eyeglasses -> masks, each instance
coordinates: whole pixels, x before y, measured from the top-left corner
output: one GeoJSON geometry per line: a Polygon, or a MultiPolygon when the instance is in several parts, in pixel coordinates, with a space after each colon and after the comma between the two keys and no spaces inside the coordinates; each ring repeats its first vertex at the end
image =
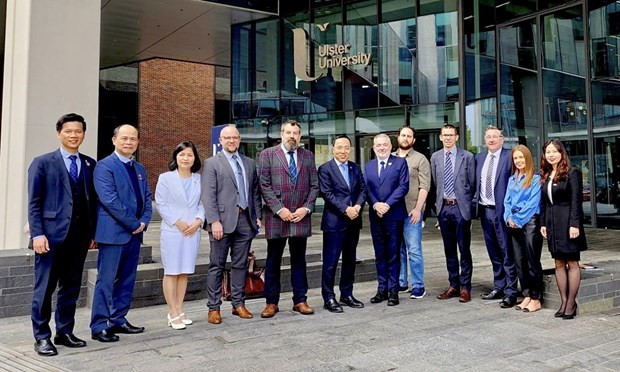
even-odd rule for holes
{"type": "Polygon", "coordinates": [[[240,139],[240,136],[223,136],[219,138],[223,139],[225,141],[236,141],[240,139]]]}

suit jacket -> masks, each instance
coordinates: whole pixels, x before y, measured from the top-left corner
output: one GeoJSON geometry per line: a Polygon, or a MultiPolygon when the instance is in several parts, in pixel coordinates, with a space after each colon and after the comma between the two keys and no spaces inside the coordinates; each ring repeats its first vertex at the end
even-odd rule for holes
{"type": "Polygon", "coordinates": [[[352,206],[359,205],[363,208],[366,197],[366,184],[363,177],[360,166],[352,161],[348,161],[348,169],[350,188],[347,184],[336,162],[332,159],[319,167],[318,174],[320,193],[325,202],[321,225],[321,230],[326,231],[341,231],[351,227],[362,229],[361,209],[359,217],[353,220],[346,216],[345,211],[347,207],[352,206]]]}
{"type": "Polygon", "coordinates": [[[193,173],[191,177],[192,188],[188,199],[183,186],[183,181],[176,170],[160,174],[156,187],[155,198],[157,210],[162,218],[161,231],[169,231],[180,232],[178,228],[174,225],[178,220],[182,220],[191,224],[198,218],[205,221],[205,212],[201,198],[201,174],[193,173]]]}
{"type": "Polygon", "coordinates": [[[552,184],[552,194],[553,202],[549,199],[548,192],[548,188],[549,182],[553,182],[548,178],[542,186],[541,209],[541,226],[547,228],[547,236],[548,248],[551,253],[575,253],[587,249],[587,243],[583,226],[583,193],[582,174],[577,168],[571,168],[566,179],[557,181],[552,184]],[[578,228],[580,233],[577,239],[570,239],[569,232],[570,227],[578,228]]]}
{"type": "Polygon", "coordinates": [[[390,208],[386,214],[380,219],[385,220],[401,220],[405,218],[408,213],[405,202],[405,197],[409,190],[409,175],[406,159],[390,155],[387,161],[385,170],[386,174],[381,179],[378,174],[378,160],[374,159],[366,163],[365,168],[365,175],[367,187],[367,200],[369,204],[369,217],[371,221],[379,219],[373,208],[374,204],[378,202],[384,202],[388,204],[390,208]]]}
{"type": "MultiPolygon", "coordinates": [[[[504,203],[508,182],[512,172],[512,160],[511,151],[506,149],[502,148],[498,161],[499,161],[495,177],[494,190],[495,210],[498,216],[504,216],[504,203]]],[[[482,191],[482,187],[481,182],[485,182],[487,181],[482,179],[482,172],[484,163],[488,155],[488,150],[476,155],[476,185],[478,189],[477,205],[481,200],[480,194],[482,191]]],[[[481,208],[479,208],[478,214],[480,217],[481,208]]]]}
{"type": "MultiPolygon", "coordinates": [[[[219,220],[223,224],[224,233],[228,234],[235,231],[239,215],[239,194],[235,173],[224,153],[220,152],[205,161],[202,176],[202,194],[201,198],[206,212],[205,229],[211,232],[211,224],[219,220]]],[[[256,220],[260,217],[261,203],[256,166],[253,160],[239,153],[245,172],[245,184],[250,220],[255,232],[258,228],[256,220]]]]}
{"type": "Polygon", "coordinates": [[[287,237],[311,237],[311,221],[309,212],[300,222],[294,223],[282,221],[276,213],[286,206],[293,213],[299,208],[307,208],[310,212],[314,211],[315,203],[319,193],[319,188],[317,172],[312,152],[302,148],[297,148],[297,179],[296,184],[292,184],[287,160],[280,144],[261,151],[259,158],[259,180],[261,191],[264,201],[265,235],[267,239],[287,237]]]}
{"type": "MultiPolygon", "coordinates": [[[[31,237],[45,236],[51,245],[61,244],[65,239],[69,231],[73,209],[72,208],[73,199],[69,176],[64,160],[59,149],[35,158],[28,169],[28,192],[29,196],[28,217],[31,237]]],[[[93,173],[96,163],[94,159],[83,154],[79,155],[86,194],[91,239],[94,237],[97,218],[96,209],[97,198],[93,183],[93,173]]]]}
{"type": "MultiPolygon", "coordinates": [[[[458,208],[462,216],[466,220],[472,220],[471,205],[472,201],[476,192],[475,162],[473,154],[460,148],[456,148],[454,171],[455,181],[454,185],[458,208]]],[[[431,159],[431,163],[432,177],[435,181],[436,189],[436,200],[435,202],[437,215],[443,207],[443,197],[445,181],[444,178],[444,148],[432,154],[431,159]]]]}
{"type": "Polygon", "coordinates": [[[152,212],[152,196],[150,191],[144,166],[137,162],[133,162],[140,188],[139,195],[143,200],[143,207],[141,211],[137,211],[138,205],[131,181],[124,165],[115,153],[114,153],[99,161],[94,171],[94,186],[99,197],[98,220],[95,237],[96,242],[105,244],[120,245],[126,244],[132,238],[132,232],[140,227],[140,223],[144,223],[146,228],[151,220],[152,212]]]}

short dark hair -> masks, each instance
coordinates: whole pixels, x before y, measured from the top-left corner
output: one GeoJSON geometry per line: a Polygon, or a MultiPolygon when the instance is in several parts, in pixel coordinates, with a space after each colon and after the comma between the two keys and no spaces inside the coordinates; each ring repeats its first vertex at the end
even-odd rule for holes
{"type": "Polygon", "coordinates": [[[454,129],[456,135],[459,135],[458,128],[451,124],[447,123],[445,124],[444,124],[440,130],[440,134],[442,133],[443,129],[454,129]]]}
{"type": "Polygon", "coordinates": [[[410,129],[412,132],[413,137],[415,138],[415,129],[413,127],[406,125],[405,125],[400,128],[399,127],[398,135],[400,135],[403,129],[410,129]]]}
{"type": "Polygon", "coordinates": [[[343,138],[348,139],[350,146],[352,143],[350,139],[347,135],[343,134],[339,135],[337,135],[332,141],[332,146],[335,145],[336,140],[343,138]]]}
{"type": "Polygon", "coordinates": [[[176,157],[179,153],[188,148],[191,148],[194,155],[194,162],[190,169],[192,173],[198,172],[201,168],[201,161],[196,148],[194,144],[190,141],[184,141],[176,146],[173,152],[172,157],[168,165],[169,170],[172,171],[177,170],[178,166],[176,159],[176,157]]]}
{"type": "Polygon", "coordinates": [[[65,122],[78,122],[82,123],[84,133],[86,130],[86,123],[84,119],[81,115],[74,113],[69,113],[64,115],[59,118],[56,124],[56,131],[60,133],[62,129],[65,122]]]}

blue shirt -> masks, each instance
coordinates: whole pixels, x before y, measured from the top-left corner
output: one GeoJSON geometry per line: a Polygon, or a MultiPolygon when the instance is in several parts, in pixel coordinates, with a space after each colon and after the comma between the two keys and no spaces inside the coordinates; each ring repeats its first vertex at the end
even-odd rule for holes
{"type": "Polygon", "coordinates": [[[81,169],[81,161],[79,155],[79,153],[73,154],[70,153],[65,150],[61,147],[60,152],[63,158],[66,167],[68,172],[70,172],[70,169],[71,161],[69,157],[72,155],[76,155],[77,157],[76,162],[78,173],[77,173],[79,176],[81,169]]]}
{"type": "Polygon", "coordinates": [[[532,218],[536,214],[540,213],[541,188],[540,181],[540,175],[534,174],[530,187],[523,189],[523,183],[525,178],[524,174],[519,180],[515,172],[509,179],[504,202],[505,211],[504,214],[504,220],[507,222],[510,218],[520,228],[532,218]]]}

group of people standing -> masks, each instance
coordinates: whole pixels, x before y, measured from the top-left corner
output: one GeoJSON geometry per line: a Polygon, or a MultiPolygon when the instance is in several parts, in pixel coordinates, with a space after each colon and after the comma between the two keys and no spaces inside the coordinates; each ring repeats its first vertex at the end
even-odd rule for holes
{"type": "MultiPolygon", "coordinates": [[[[516,305],[518,280],[525,298],[518,308],[531,312],[541,309],[542,277],[540,259],[543,236],[556,262],[556,276],[563,304],[555,316],[572,319],[578,309],[575,300],[579,285],[579,251],[586,249],[582,221],[580,172],[571,168],[566,151],[560,141],[550,140],[543,148],[540,175],[535,174],[531,152],[521,144],[511,151],[504,149],[502,131],[492,126],[484,133],[488,150],[477,156],[456,147],[459,132],[449,123],[441,128],[440,139],[445,147],[432,155],[430,162],[414,149],[415,129],[404,125],[398,132],[398,148],[394,153],[389,135],[379,133],[373,140],[374,159],[366,163],[364,171],[351,160],[351,139],[339,135],[332,142],[333,159],[316,168],[313,154],[300,146],[302,127],[296,120],[288,120],[281,126],[281,143],[262,151],[257,162],[239,153],[241,135],[233,125],[222,129],[219,140],[223,150],[202,163],[195,145],[187,140],[175,147],[166,172],[160,175],[155,192],[155,205],[161,217],[161,258],[164,269],[163,290],[168,309],[167,324],[174,329],[183,329],[193,323],[182,308],[190,274],[194,273],[202,228],[208,232],[211,247],[207,284],[208,323],[221,324],[222,283],[227,257],[231,256],[232,315],[248,320],[254,316],[245,305],[245,286],[251,242],[264,225],[267,248],[264,295],[267,304],[259,316],[270,319],[279,312],[282,256],[288,243],[290,257],[293,310],[307,316],[315,312],[307,302],[306,247],[312,232],[310,219],[319,195],[325,202],[321,225],[323,232],[323,259],[321,292],[326,310],[342,314],[343,307],[364,308],[364,303],[352,296],[363,206],[368,202],[370,227],[375,255],[378,289],[369,302],[399,305],[399,292],[408,291],[408,278],[411,273],[411,299],[425,297],[422,237],[423,212],[433,179],[436,189],[435,206],[442,235],[450,286],[436,297],[443,300],[458,296],[461,302],[470,302],[472,263],[470,247],[474,197],[494,272],[494,289],[482,299],[501,299],[502,308],[516,305]],[[339,301],[334,292],[336,271],[342,255],[339,301]]],[[[47,356],[58,354],[54,344],[81,348],[87,343],[73,335],[74,317],[87,249],[99,248],[99,254],[90,328],[93,341],[118,342],[120,333],[133,334],[145,331],[126,320],[132,298],[143,232],[152,216],[151,197],[144,167],[132,158],[140,142],[137,128],[126,124],[116,128],[113,135],[114,153],[98,162],[78,152],[87,131],[83,116],[67,113],[55,124],[61,149],[35,158],[29,169],[29,223],[35,257],[35,287],[31,312],[36,353],[47,356]],[[57,286],[56,333],[52,344],[50,327],[52,295],[57,286]]]]}

